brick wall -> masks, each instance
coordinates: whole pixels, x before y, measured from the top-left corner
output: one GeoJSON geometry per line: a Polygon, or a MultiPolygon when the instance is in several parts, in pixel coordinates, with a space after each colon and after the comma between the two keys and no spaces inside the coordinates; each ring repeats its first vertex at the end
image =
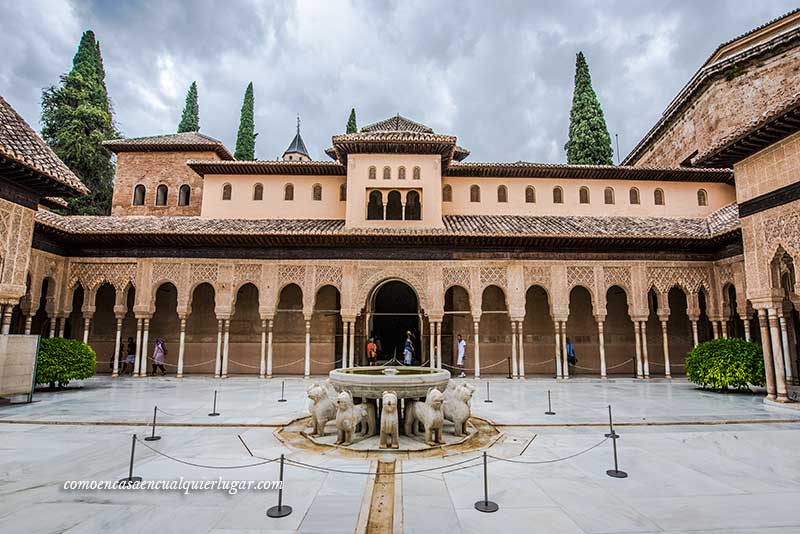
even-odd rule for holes
{"type": "Polygon", "coordinates": [[[216,153],[210,152],[122,152],[118,154],[114,192],[112,202],[112,215],[164,215],[175,216],[200,215],[202,201],[203,179],[186,165],[186,161],[192,159],[204,160],[219,159],[216,153]],[[190,201],[188,206],[178,206],[178,189],[184,183],[191,187],[190,201]],[[136,206],[132,205],[134,189],[137,184],[143,184],[146,189],[144,205],[136,206]],[[155,206],[156,190],[161,183],[167,185],[168,191],[166,206],[155,206]]]}

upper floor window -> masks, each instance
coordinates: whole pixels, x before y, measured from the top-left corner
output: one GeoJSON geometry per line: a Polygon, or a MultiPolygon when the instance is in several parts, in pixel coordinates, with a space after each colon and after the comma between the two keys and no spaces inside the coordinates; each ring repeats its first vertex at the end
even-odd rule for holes
{"type": "Polygon", "coordinates": [[[321,201],[322,199],[322,186],[319,184],[314,184],[312,188],[312,199],[315,201],[321,201]]]}
{"type": "Polygon", "coordinates": [[[536,200],[535,189],[533,186],[527,186],[525,192],[525,202],[528,203],[535,203],[536,200]]]}
{"type": "Polygon", "coordinates": [[[386,166],[383,169],[383,178],[384,180],[388,180],[391,179],[391,171],[390,167],[386,166]]]}
{"type": "Polygon", "coordinates": [[[404,215],[406,220],[421,220],[421,201],[419,193],[416,191],[409,191],[406,196],[406,202],[404,215]]]}
{"type": "Polygon", "coordinates": [[[703,189],[699,189],[697,193],[697,198],[698,206],[707,206],[708,204],[707,192],[703,189]]]}
{"type": "Polygon", "coordinates": [[[553,203],[556,204],[562,204],[563,202],[563,191],[561,187],[556,186],[553,190],[553,203]]]}
{"type": "Polygon", "coordinates": [[[294,199],[294,188],[293,184],[289,183],[285,185],[284,190],[284,200],[287,201],[293,201],[294,199]]]}
{"type": "Polygon", "coordinates": [[[398,170],[398,179],[401,180],[405,180],[406,178],[406,170],[404,166],[400,166],[398,170]]]}
{"type": "Polygon", "coordinates": [[[133,205],[144,205],[145,195],[145,186],[140,184],[135,186],[134,190],[133,201],[133,205]]]}
{"type": "Polygon", "coordinates": [[[394,190],[387,193],[387,200],[385,208],[385,220],[403,220],[403,212],[402,197],[400,191],[394,190]]]}
{"type": "Polygon", "coordinates": [[[497,189],[497,201],[500,203],[506,203],[508,200],[507,195],[508,195],[506,186],[502,185],[500,185],[497,189]]]}
{"type": "Polygon", "coordinates": [[[376,167],[370,165],[368,173],[368,178],[372,180],[376,179],[376,167]]]}
{"type": "Polygon", "coordinates": [[[222,194],[222,200],[231,200],[232,194],[232,188],[231,184],[227,183],[223,185],[222,194]]]}
{"type": "Polygon", "coordinates": [[[347,197],[347,185],[348,184],[344,183],[340,185],[339,192],[339,197],[340,201],[346,201],[347,197]]]}
{"type": "Polygon", "coordinates": [[[481,198],[480,191],[480,187],[477,185],[472,185],[470,188],[470,201],[473,202],[480,202],[481,198]]]}
{"type": "Polygon", "coordinates": [[[630,204],[635,205],[641,204],[640,203],[640,195],[639,190],[635,187],[634,187],[630,189],[629,194],[629,200],[630,204]]]}
{"type": "Polygon", "coordinates": [[[616,204],[615,203],[614,192],[613,188],[609,187],[607,187],[604,191],[604,203],[608,205],[616,204]]]}
{"type": "Polygon", "coordinates": [[[582,204],[589,204],[590,202],[590,193],[588,187],[581,187],[579,191],[579,202],[582,204]]]}
{"type": "Polygon", "coordinates": [[[179,188],[178,201],[178,206],[188,206],[190,203],[190,197],[191,189],[189,185],[184,184],[179,188]]]}
{"type": "Polygon", "coordinates": [[[654,191],[654,201],[655,205],[663,205],[665,204],[664,193],[662,189],[658,188],[654,191]]]}
{"type": "Polygon", "coordinates": [[[367,214],[367,220],[382,220],[384,217],[383,196],[380,191],[375,190],[370,192],[368,199],[367,214]]]}
{"type": "Polygon", "coordinates": [[[419,166],[415,166],[413,169],[413,179],[416,180],[420,180],[421,178],[421,171],[419,166]]]}
{"type": "Polygon", "coordinates": [[[442,191],[442,201],[445,202],[451,202],[452,200],[452,187],[448,184],[447,184],[443,186],[442,191]]]}
{"type": "Polygon", "coordinates": [[[157,187],[156,198],[156,206],[166,206],[167,202],[167,198],[168,190],[167,186],[162,184],[157,187]]]}
{"type": "Polygon", "coordinates": [[[254,187],[253,194],[253,200],[259,201],[263,200],[263,186],[261,183],[257,183],[254,187]]]}

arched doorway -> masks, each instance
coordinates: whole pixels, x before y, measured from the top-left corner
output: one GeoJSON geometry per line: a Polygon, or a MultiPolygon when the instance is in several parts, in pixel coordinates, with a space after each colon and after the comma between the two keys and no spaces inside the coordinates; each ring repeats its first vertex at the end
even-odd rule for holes
{"type": "MultiPolygon", "coordinates": [[[[415,353],[413,363],[417,364],[421,363],[421,312],[417,295],[409,285],[399,280],[388,280],[378,285],[373,291],[369,301],[367,320],[369,336],[374,337],[379,347],[379,360],[389,361],[394,357],[399,361],[403,361],[403,350],[407,332],[411,332],[414,342],[415,353]]],[[[356,364],[360,363],[363,350],[356,346],[356,364]]]]}

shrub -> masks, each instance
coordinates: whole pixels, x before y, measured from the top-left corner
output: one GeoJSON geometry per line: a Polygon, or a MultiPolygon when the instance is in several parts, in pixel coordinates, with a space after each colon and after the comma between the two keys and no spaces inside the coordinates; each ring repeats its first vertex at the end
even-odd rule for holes
{"type": "Polygon", "coordinates": [[[761,347],[755,343],[736,338],[712,340],[702,343],[689,352],[686,359],[686,370],[687,378],[692,382],[706,388],[718,390],[726,390],[730,387],[738,389],[747,389],[750,384],[760,386],[765,385],[765,373],[764,362],[761,347]]]}
{"type": "Polygon", "coordinates": [[[70,380],[87,378],[95,375],[96,357],[94,350],[88,345],[76,340],[57,338],[46,338],[41,340],[37,357],[36,378],[36,384],[49,383],[53,388],[57,382],[60,387],[65,387],[70,380]]]}

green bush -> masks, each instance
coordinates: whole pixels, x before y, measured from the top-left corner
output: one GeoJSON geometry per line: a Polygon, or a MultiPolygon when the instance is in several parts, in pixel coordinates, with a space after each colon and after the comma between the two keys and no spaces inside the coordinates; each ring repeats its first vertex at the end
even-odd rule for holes
{"type": "Polygon", "coordinates": [[[77,340],[58,338],[46,338],[41,340],[37,359],[36,376],[36,384],[42,384],[46,383],[54,387],[57,382],[60,388],[67,386],[70,380],[89,378],[95,374],[96,360],[96,354],[90,346],[77,340]]]}
{"type": "Polygon", "coordinates": [[[687,354],[686,363],[686,370],[687,378],[692,382],[705,388],[717,390],[727,390],[728,388],[747,389],[750,384],[760,386],[765,385],[765,373],[764,362],[761,347],[755,343],[736,338],[710,340],[700,344],[687,354]]]}

